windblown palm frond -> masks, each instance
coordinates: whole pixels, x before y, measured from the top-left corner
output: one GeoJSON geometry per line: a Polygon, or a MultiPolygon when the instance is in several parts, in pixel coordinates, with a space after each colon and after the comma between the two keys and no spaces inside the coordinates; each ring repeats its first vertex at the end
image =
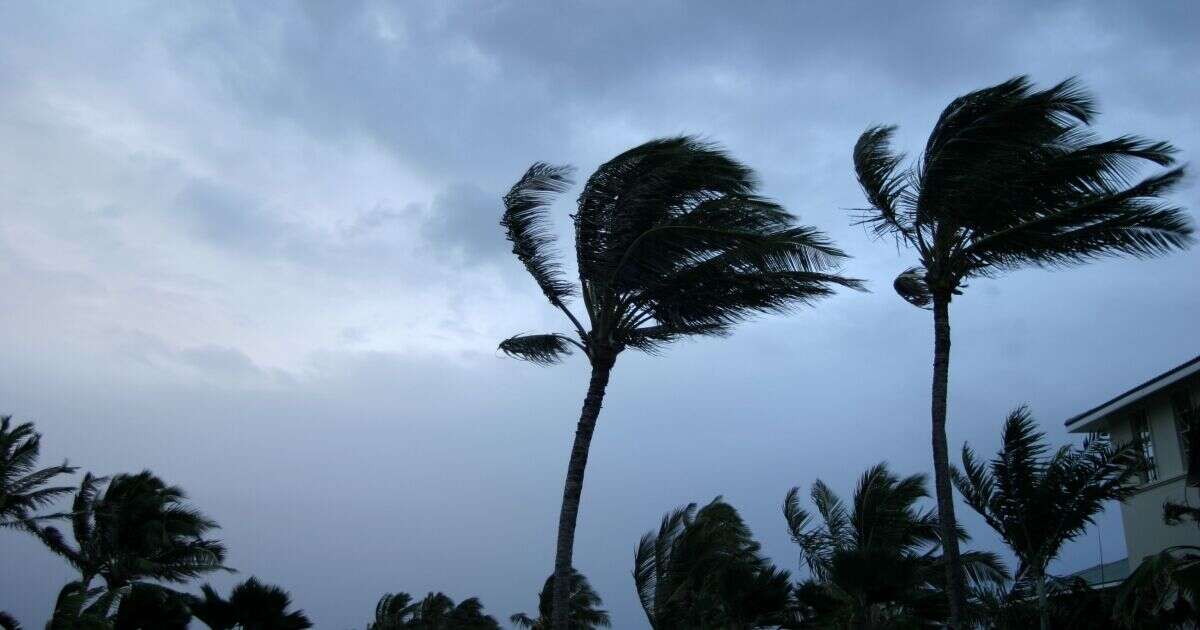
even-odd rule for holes
{"type": "Polygon", "coordinates": [[[288,611],[292,604],[290,594],[280,587],[263,583],[252,577],[233,588],[228,599],[224,599],[209,585],[202,586],[202,597],[191,596],[188,604],[193,615],[213,630],[230,630],[237,628],[244,630],[302,630],[313,625],[302,611],[288,611]]]}
{"type": "Polygon", "coordinates": [[[39,521],[63,518],[65,514],[34,514],[39,510],[51,505],[55,500],[70,493],[73,488],[65,486],[47,486],[56,476],[74,473],[76,469],[65,462],[58,466],[36,469],[37,461],[40,454],[40,435],[35,432],[33,423],[24,423],[13,426],[11,416],[0,416],[0,527],[20,527],[32,530],[39,521]]]}
{"type": "Polygon", "coordinates": [[[501,222],[513,247],[513,252],[524,265],[549,300],[560,307],[572,294],[574,289],[571,283],[563,277],[561,266],[553,249],[555,241],[547,214],[547,206],[552,202],[554,194],[564,192],[571,184],[572,167],[554,166],[539,162],[533,165],[504,198],[505,209],[501,222]]]}
{"type": "Polygon", "coordinates": [[[760,547],[734,508],[718,498],[701,509],[691,503],[664,516],[658,532],[646,534],[639,543],[635,556],[634,577],[640,600],[651,626],[657,630],[693,628],[751,628],[781,624],[790,618],[789,597],[791,589],[789,572],[777,569],[761,556],[760,547]]]}

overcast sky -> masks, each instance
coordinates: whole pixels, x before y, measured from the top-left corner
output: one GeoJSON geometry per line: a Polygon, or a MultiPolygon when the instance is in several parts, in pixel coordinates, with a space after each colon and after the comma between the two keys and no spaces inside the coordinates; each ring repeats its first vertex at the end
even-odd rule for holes
{"type": "MultiPolygon", "coordinates": [[[[859,132],[872,123],[899,123],[898,147],[915,154],[944,104],[963,92],[1026,73],[1043,85],[1077,74],[1099,96],[1101,134],[1137,133],[1174,142],[1193,163],[1200,147],[1200,19],[1194,3],[946,3],[728,4],[615,2],[593,3],[147,3],[2,3],[0,11],[0,411],[38,424],[46,465],[64,459],[101,475],[148,468],[186,491],[219,524],[237,575],[212,577],[221,589],[252,575],[288,588],[319,628],[362,628],[385,591],[478,596],[495,617],[536,609],[536,594],[551,567],[562,480],[587,374],[582,359],[545,369],[500,357],[495,344],[512,333],[564,328],[510,252],[499,228],[500,196],[533,160],[575,164],[585,174],[619,151],[652,138],[687,131],[718,141],[759,172],[767,193],[853,254],[846,273],[869,280],[872,294],[840,294],[809,310],[745,324],[730,339],[683,342],[656,358],[627,352],[618,362],[592,448],[574,556],[622,628],[646,627],[630,577],[634,546],[668,509],[722,495],[741,511],[775,563],[797,572],[797,550],[787,539],[779,507],[788,488],[821,478],[848,497],[858,474],[883,459],[901,473],[928,472],[931,317],[895,296],[890,281],[912,258],[850,224],[848,209],[863,206],[848,157],[859,132]]],[[[953,454],[965,440],[990,454],[1006,411],[1026,401],[1055,442],[1066,440],[1061,421],[1200,352],[1200,250],[1152,261],[1110,261],[1068,271],[1031,270],[975,282],[954,302],[949,435],[953,454]]],[[[26,535],[0,530],[0,605],[30,627],[41,627],[71,570],[26,535]]],[[[1054,571],[1072,571],[1125,554],[1119,517],[1114,508],[1088,537],[1069,546],[1054,571]]],[[[959,508],[978,549],[1003,549],[979,519],[959,508]]],[[[1194,175],[1175,197],[1184,207],[1200,207],[1194,175]]],[[[554,210],[565,239],[573,189],[554,210]]]]}

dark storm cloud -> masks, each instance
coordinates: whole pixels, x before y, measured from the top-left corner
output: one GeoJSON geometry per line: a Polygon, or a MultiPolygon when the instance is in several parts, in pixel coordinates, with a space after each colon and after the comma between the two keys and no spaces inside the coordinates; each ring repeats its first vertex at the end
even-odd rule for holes
{"type": "MultiPolygon", "coordinates": [[[[0,340],[0,411],[36,421],[46,434],[47,462],[65,457],[101,474],[150,467],[182,486],[220,523],[240,572],[283,584],[321,627],[361,627],[382,592],[443,590],[458,598],[477,594],[497,617],[531,609],[549,566],[562,471],[585,376],[579,360],[546,370],[499,358],[494,344],[512,332],[564,328],[510,254],[497,224],[500,197],[531,162],[574,163],[582,176],[619,151],[654,136],[696,132],[721,143],[760,173],[764,191],[831,235],[854,256],[846,272],[867,279],[874,293],[838,295],[815,309],[745,325],[730,339],[683,343],[659,357],[623,356],[594,443],[578,536],[577,563],[602,593],[618,628],[644,626],[628,574],[634,543],[669,508],[723,494],[740,509],[777,564],[797,568],[778,508],[786,489],[821,478],[846,495],[863,468],[885,459],[903,473],[928,470],[929,316],[893,296],[890,282],[912,259],[850,225],[849,210],[864,204],[849,167],[850,146],[869,123],[899,123],[898,148],[916,155],[944,103],[968,90],[1026,72],[1043,85],[1077,74],[1101,99],[1100,134],[1138,133],[1173,140],[1192,163],[1200,141],[1194,110],[1200,78],[1197,10],[1189,3],[703,3],[357,3],[100,6],[4,5],[0,14],[0,285],[12,302],[0,340]]],[[[992,451],[1005,412],[1027,401],[1054,440],[1065,440],[1060,420],[1197,353],[1194,314],[1200,307],[1200,277],[1194,252],[1152,262],[1107,262],[1063,273],[1031,270],[975,282],[954,305],[950,442],[992,451]]],[[[0,575],[0,603],[30,627],[40,624],[68,571],[29,540],[3,535],[0,552],[27,571],[0,575]]],[[[1120,520],[1110,512],[1090,537],[1068,548],[1056,571],[1094,564],[1098,537],[1108,559],[1121,550],[1120,520]]],[[[978,548],[1003,549],[978,519],[963,515],[978,548]]],[[[565,239],[576,186],[553,208],[557,228],[565,239]]],[[[1176,201],[1199,206],[1194,177],[1176,201]]]]}

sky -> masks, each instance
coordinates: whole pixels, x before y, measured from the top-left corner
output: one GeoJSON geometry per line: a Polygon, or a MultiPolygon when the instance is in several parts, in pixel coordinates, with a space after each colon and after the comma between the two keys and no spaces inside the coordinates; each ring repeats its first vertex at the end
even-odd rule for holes
{"type": "MultiPolygon", "coordinates": [[[[456,600],[477,595],[497,618],[536,609],[536,595],[552,564],[561,485],[588,373],[581,358],[548,369],[504,358],[495,345],[512,333],[567,330],[510,252],[498,224],[501,196],[533,161],[575,164],[584,176],[619,151],[656,137],[689,132],[718,142],[757,171],[766,193],[852,254],[844,273],[867,280],[870,293],[844,292],[790,316],[758,317],[725,339],[680,342],[659,356],[621,355],[593,442],[575,547],[575,565],[591,579],[619,629],[646,627],[630,574],[637,539],[676,506],[723,497],[739,509],[775,564],[801,574],[779,508],[788,489],[821,479],[848,497],[859,474],[881,460],[903,474],[928,473],[932,317],[895,296],[890,282],[913,258],[852,224],[853,209],[865,206],[849,161],[857,135],[873,123],[899,124],[896,147],[914,155],[950,98],[1024,73],[1043,86],[1076,74],[1100,99],[1099,135],[1134,133],[1175,142],[1185,163],[1200,151],[1200,12],[1193,3],[794,3],[616,2],[2,3],[0,11],[0,412],[37,423],[46,465],[63,460],[102,475],[147,469],[184,488],[196,506],[218,522],[236,574],[211,576],[221,591],[250,575],[286,587],[319,628],[363,628],[382,593],[444,591],[456,600]]],[[[1200,353],[1200,249],[1150,261],[1109,260],[1067,271],[1026,270],[972,283],[953,305],[949,444],[994,453],[1005,413],[1026,402],[1054,443],[1069,441],[1062,420],[1200,353]]],[[[30,627],[41,627],[71,570],[27,535],[0,530],[0,605],[30,627]]],[[[1067,546],[1052,570],[1065,573],[1125,554],[1115,507],[1083,538],[1067,546]]],[[[997,537],[960,505],[974,548],[1004,551],[997,537]]],[[[552,209],[565,253],[575,188],[552,209]]],[[[1193,175],[1172,197],[1195,215],[1200,190],[1193,175]]]]}

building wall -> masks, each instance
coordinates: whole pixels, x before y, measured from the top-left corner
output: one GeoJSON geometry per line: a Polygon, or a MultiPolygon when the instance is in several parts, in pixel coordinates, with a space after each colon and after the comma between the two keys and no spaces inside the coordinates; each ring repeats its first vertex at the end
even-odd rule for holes
{"type": "MultiPolygon", "coordinates": [[[[1136,411],[1145,411],[1148,417],[1159,479],[1142,485],[1142,490],[1122,504],[1122,515],[1129,561],[1134,567],[1146,556],[1175,545],[1200,545],[1200,527],[1189,523],[1172,526],[1163,523],[1163,505],[1169,500],[1200,507],[1200,490],[1186,488],[1185,479],[1186,468],[1182,445],[1178,436],[1171,394],[1177,388],[1171,387],[1114,414],[1108,425],[1111,436],[1117,443],[1129,441],[1133,437],[1132,420],[1136,411]]],[[[1195,377],[1185,384],[1190,390],[1193,404],[1200,404],[1200,377],[1195,377]]]]}

